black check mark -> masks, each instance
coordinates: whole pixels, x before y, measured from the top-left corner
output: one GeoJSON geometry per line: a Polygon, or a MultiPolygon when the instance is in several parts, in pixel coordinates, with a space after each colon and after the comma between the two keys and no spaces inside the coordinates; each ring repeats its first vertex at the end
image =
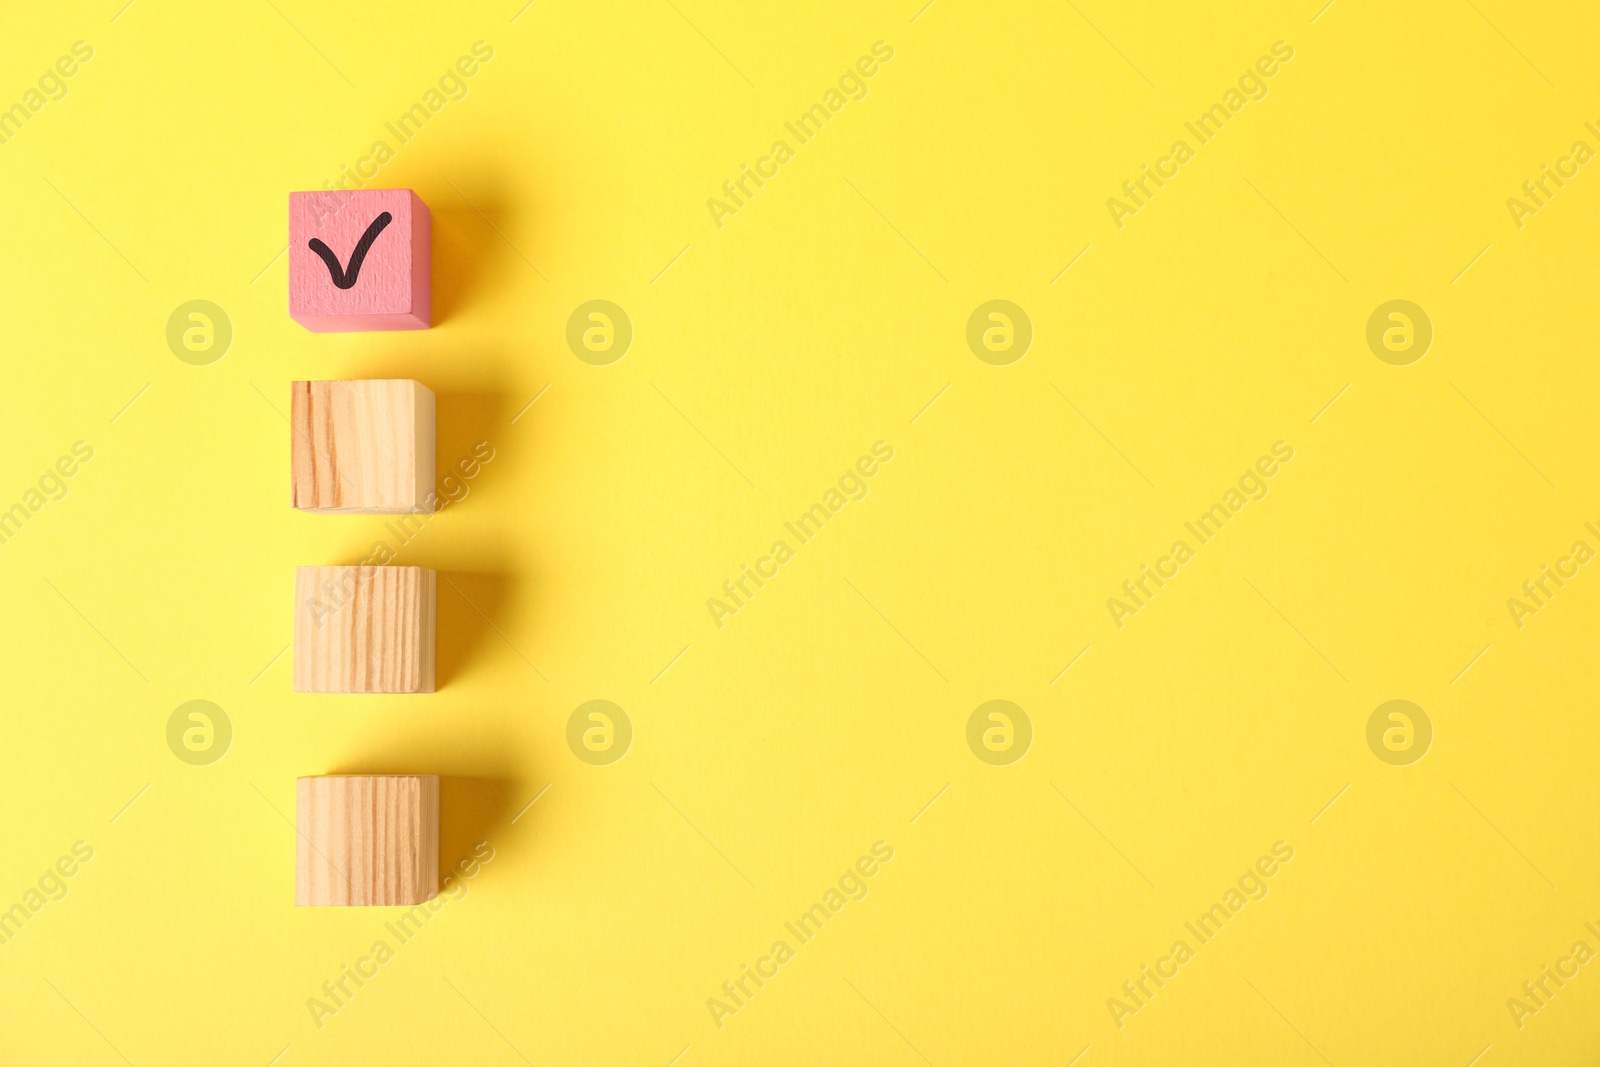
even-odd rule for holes
{"type": "Polygon", "coordinates": [[[312,238],[307,246],[320,256],[329,270],[332,282],[339,290],[348,290],[356,284],[360,269],[369,250],[376,239],[392,220],[392,215],[387,211],[380,214],[368,227],[351,254],[348,269],[343,268],[339,260],[327,245],[318,238],[312,238]]]}

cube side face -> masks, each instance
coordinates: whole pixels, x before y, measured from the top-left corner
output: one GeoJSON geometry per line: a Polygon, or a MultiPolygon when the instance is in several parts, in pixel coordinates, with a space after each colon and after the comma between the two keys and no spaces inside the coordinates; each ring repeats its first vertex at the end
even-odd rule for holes
{"type": "Polygon", "coordinates": [[[431,213],[427,206],[414,191],[408,190],[412,203],[413,220],[412,241],[412,272],[413,314],[421,324],[413,328],[429,328],[431,324],[431,213]]]}
{"type": "Polygon", "coordinates": [[[430,513],[436,510],[436,470],[437,432],[436,399],[432,391],[420,383],[413,383],[415,387],[414,420],[414,480],[412,492],[417,512],[430,513]]]}
{"type": "Polygon", "coordinates": [[[341,497],[332,461],[336,454],[336,443],[332,437],[332,386],[337,383],[301,381],[291,383],[290,421],[291,425],[291,503],[296,509],[318,510],[336,507],[341,497]]]}
{"type": "Polygon", "coordinates": [[[312,860],[317,855],[312,844],[311,810],[313,798],[313,779],[299,778],[296,784],[296,852],[295,902],[297,906],[308,906],[325,895],[326,890],[316,879],[321,870],[314,866],[312,860]]]}
{"type": "Polygon", "coordinates": [[[297,567],[295,587],[293,688],[299,693],[429,693],[434,692],[436,587],[437,573],[422,567],[297,567]]]}
{"type": "Polygon", "coordinates": [[[420,786],[420,811],[419,815],[420,839],[417,873],[417,887],[422,901],[437,897],[439,890],[440,802],[440,778],[436,775],[415,776],[420,786]]]}
{"type": "Polygon", "coordinates": [[[299,693],[334,692],[341,691],[330,684],[338,656],[337,637],[332,633],[323,633],[324,627],[333,624],[332,608],[324,598],[331,600],[331,593],[325,593],[321,586],[325,579],[332,582],[342,569],[331,567],[298,567],[296,571],[293,634],[292,689],[299,693]]]}
{"type": "Polygon", "coordinates": [[[297,781],[296,905],[305,906],[375,906],[419,904],[438,896],[439,779],[432,775],[307,776],[297,781]]]}
{"type": "Polygon", "coordinates": [[[435,509],[429,495],[433,489],[435,438],[435,400],[431,390],[413,380],[299,381],[291,384],[291,504],[301,510],[359,514],[427,513],[435,509]]]}
{"type": "Polygon", "coordinates": [[[436,662],[437,640],[436,628],[437,608],[437,571],[419,568],[421,572],[420,601],[417,617],[419,658],[418,667],[418,693],[433,693],[436,689],[436,662]]]}
{"type": "Polygon", "coordinates": [[[289,207],[289,311],[295,320],[314,332],[426,329],[431,325],[431,217],[424,203],[409,189],[291,192],[289,207]]]}

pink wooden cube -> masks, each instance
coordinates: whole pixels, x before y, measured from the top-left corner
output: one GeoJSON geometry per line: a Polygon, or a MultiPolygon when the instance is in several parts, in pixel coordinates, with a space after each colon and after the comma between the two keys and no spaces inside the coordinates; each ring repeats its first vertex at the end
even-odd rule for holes
{"type": "Polygon", "coordinates": [[[366,189],[291,193],[289,205],[289,300],[291,317],[313,332],[332,332],[425,329],[430,326],[431,300],[430,212],[422,200],[410,189],[366,189]]]}

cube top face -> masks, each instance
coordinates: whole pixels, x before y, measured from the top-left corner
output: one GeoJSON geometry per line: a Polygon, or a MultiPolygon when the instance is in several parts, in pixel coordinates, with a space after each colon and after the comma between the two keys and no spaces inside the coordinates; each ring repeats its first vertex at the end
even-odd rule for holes
{"type": "Polygon", "coordinates": [[[359,776],[308,776],[297,779],[296,826],[296,904],[302,906],[355,906],[418,905],[438,895],[439,779],[434,775],[359,776]]]}
{"type": "Polygon", "coordinates": [[[412,380],[368,380],[364,381],[302,381],[291,383],[291,503],[300,510],[363,514],[432,512],[435,508],[435,396],[426,386],[412,380]]]}
{"type": "Polygon", "coordinates": [[[436,572],[420,567],[386,566],[297,567],[295,585],[293,688],[297,693],[377,693],[398,694],[433,693],[435,688],[435,644],[436,572]]]}
{"type": "Polygon", "coordinates": [[[292,317],[313,332],[425,329],[431,325],[431,218],[427,206],[409,189],[291,192],[289,206],[289,310],[292,317]]]}

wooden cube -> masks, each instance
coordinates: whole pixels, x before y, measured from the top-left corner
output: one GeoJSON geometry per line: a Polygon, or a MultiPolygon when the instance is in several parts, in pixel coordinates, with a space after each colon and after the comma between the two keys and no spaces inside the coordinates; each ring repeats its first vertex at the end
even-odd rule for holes
{"type": "Polygon", "coordinates": [[[417,905],[438,896],[439,778],[433,775],[340,776],[301,777],[297,781],[296,905],[304,906],[417,905]]]}
{"type": "Polygon", "coordinates": [[[313,332],[427,329],[431,320],[431,218],[427,206],[409,189],[365,189],[291,193],[289,205],[289,308],[291,317],[313,332]]]}
{"type": "Polygon", "coordinates": [[[427,513],[435,511],[435,397],[431,390],[414,380],[360,380],[352,381],[298,381],[291,384],[291,503],[300,510],[361,514],[396,513],[427,513]]]}
{"type": "Polygon", "coordinates": [[[295,592],[293,687],[299,693],[432,693],[435,688],[435,641],[436,571],[413,566],[315,566],[296,569],[295,592]]]}

